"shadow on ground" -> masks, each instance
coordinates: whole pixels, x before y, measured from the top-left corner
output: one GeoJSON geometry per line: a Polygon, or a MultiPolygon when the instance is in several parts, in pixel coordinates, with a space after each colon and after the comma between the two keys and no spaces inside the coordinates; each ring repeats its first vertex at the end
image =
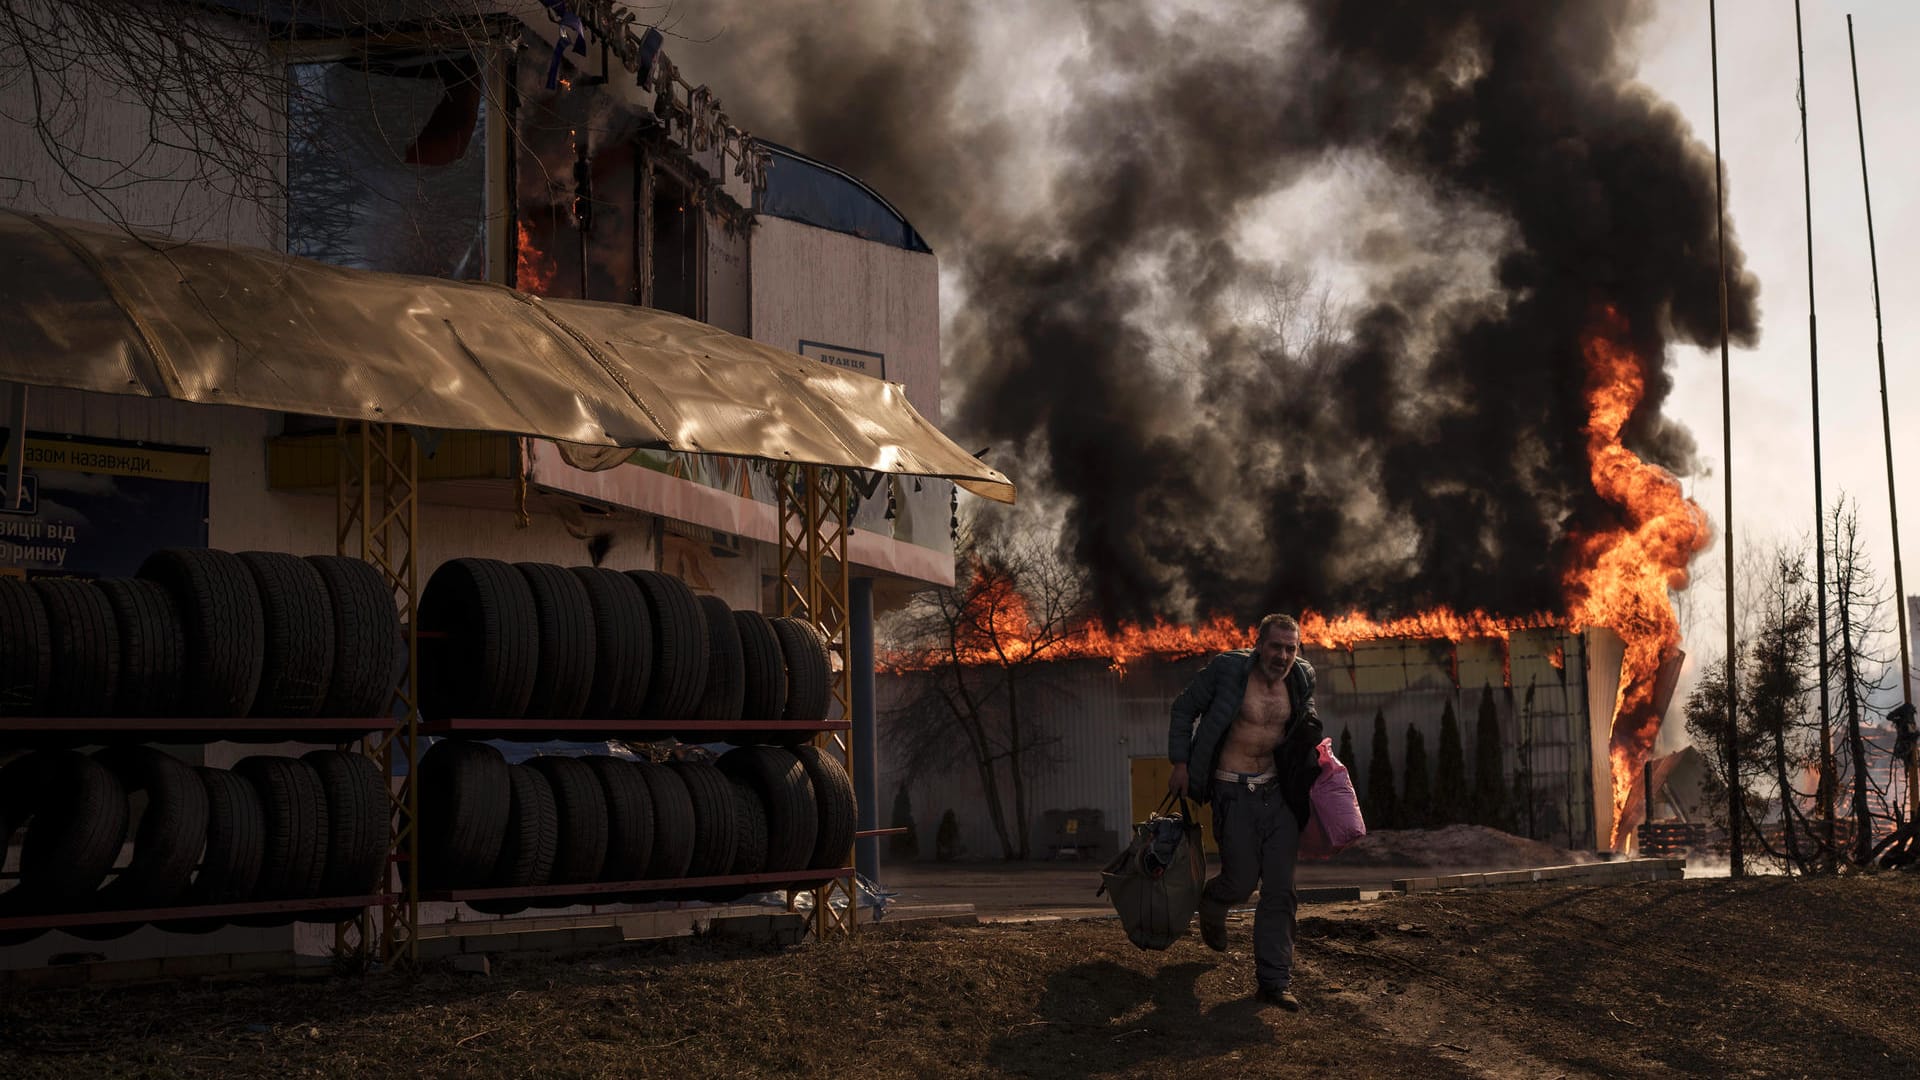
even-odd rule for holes
{"type": "Polygon", "coordinates": [[[1250,997],[1202,1007],[1197,986],[1198,978],[1214,969],[1212,964],[1190,962],[1170,965],[1150,976],[1105,959],[1063,969],[1050,977],[1036,1009],[1036,1017],[993,1043],[987,1058],[989,1065],[1016,1074],[1058,1077],[1081,1077],[1156,1066],[1177,1072],[1203,1043],[1208,1054],[1226,1053],[1237,1047],[1271,1043],[1272,1035],[1260,1015],[1269,1008],[1250,997]]]}

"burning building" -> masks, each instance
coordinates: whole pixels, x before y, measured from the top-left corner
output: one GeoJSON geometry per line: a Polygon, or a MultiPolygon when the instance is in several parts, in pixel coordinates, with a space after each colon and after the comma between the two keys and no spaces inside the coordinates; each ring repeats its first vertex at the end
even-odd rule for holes
{"type": "MultiPolygon", "coordinates": [[[[1327,621],[1309,619],[1303,654],[1318,672],[1316,702],[1329,739],[1351,738],[1353,760],[1347,763],[1366,803],[1377,797],[1367,789],[1380,717],[1395,785],[1406,783],[1408,732],[1418,731],[1431,763],[1448,705],[1457,715],[1467,761],[1478,760],[1475,718],[1486,698],[1495,710],[1501,742],[1498,754],[1512,831],[1569,847],[1604,850],[1623,848],[1643,812],[1637,800],[1616,808],[1610,719],[1624,691],[1628,644],[1604,627],[1577,631],[1557,625],[1516,626],[1497,635],[1447,638],[1439,624],[1392,635],[1336,639],[1327,621]]],[[[1104,837],[1080,842],[1093,847],[1115,843],[1129,821],[1142,819],[1163,797],[1169,768],[1165,755],[1170,702],[1216,651],[1249,642],[1251,631],[1218,623],[1194,630],[1164,626],[1115,641],[1098,639],[1028,675],[1026,693],[1033,702],[1024,763],[1032,851],[1039,855],[1057,840],[1056,821],[1075,817],[1104,837]]],[[[966,853],[992,857],[1002,853],[973,762],[959,760],[946,769],[912,768],[900,738],[889,738],[882,726],[881,790],[904,784],[922,830],[921,851],[931,851],[929,825],[952,809],[966,853]]],[[[903,716],[931,677],[930,670],[907,665],[882,675],[877,693],[882,716],[903,716]]],[[[1654,675],[1645,708],[1661,716],[1672,699],[1681,660],[1676,654],[1654,675]]]]}

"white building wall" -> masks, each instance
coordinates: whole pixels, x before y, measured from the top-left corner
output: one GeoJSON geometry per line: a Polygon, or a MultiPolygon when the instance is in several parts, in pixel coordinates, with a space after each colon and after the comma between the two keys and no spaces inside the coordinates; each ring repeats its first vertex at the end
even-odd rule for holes
{"type": "MultiPolygon", "coordinates": [[[[267,490],[266,440],[280,430],[279,414],[234,408],[36,388],[30,392],[29,428],[36,431],[202,447],[209,449],[209,547],[227,550],[274,550],[303,554],[333,553],[336,508],[332,496],[278,493],[267,490]]],[[[570,536],[560,518],[536,512],[522,529],[513,510],[422,503],[416,550],[421,585],[444,560],[466,556],[579,565],[589,562],[585,541],[570,536]]],[[[616,534],[605,564],[614,569],[652,569],[658,557],[652,520],[628,522],[594,522],[594,529],[616,534]]]]}
{"type": "MultiPolygon", "coordinates": [[[[55,118],[49,130],[68,153],[59,160],[43,151],[40,136],[27,121],[36,115],[36,80],[18,58],[7,59],[8,74],[0,84],[0,205],[21,211],[92,221],[118,221],[188,240],[215,240],[280,250],[284,248],[281,206],[269,191],[263,199],[235,198],[238,182],[207,173],[208,165],[187,150],[156,142],[148,108],[89,73],[65,70],[39,78],[40,111],[55,118]],[[64,101],[58,94],[61,85],[91,88],[84,101],[64,101]]],[[[233,123],[264,154],[258,160],[263,169],[284,168],[284,103],[264,101],[262,94],[234,92],[220,96],[227,105],[251,113],[233,123]]],[[[258,54],[264,67],[271,54],[264,40],[258,54]]],[[[238,25],[208,14],[204,20],[238,25]]],[[[169,132],[174,144],[186,141],[169,132]]]]}
{"type": "Polygon", "coordinates": [[[941,422],[938,268],[934,254],[913,251],[763,214],[755,224],[751,245],[752,327],[754,339],[790,351],[800,351],[803,340],[884,354],[886,380],[904,385],[913,406],[937,426],[941,422]]]}

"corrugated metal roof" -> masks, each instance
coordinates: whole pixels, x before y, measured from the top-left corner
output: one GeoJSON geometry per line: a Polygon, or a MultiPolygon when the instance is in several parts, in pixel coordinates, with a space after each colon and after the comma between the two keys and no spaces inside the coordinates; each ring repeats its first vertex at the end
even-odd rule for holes
{"type": "Polygon", "coordinates": [[[962,450],[916,411],[899,385],[854,375],[676,315],[619,304],[539,299],[493,285],[341,268],[259,249],[174,241],[108,226],[3,212],[0,223],[0,381],[459,430],[507,431],[573,444],[569,459],[583,467],[609,467],[625,459],[621,449],[656,448],[952,479],[973,492],[1005,503],[1014,500],[1012,481],[962,450]]]}

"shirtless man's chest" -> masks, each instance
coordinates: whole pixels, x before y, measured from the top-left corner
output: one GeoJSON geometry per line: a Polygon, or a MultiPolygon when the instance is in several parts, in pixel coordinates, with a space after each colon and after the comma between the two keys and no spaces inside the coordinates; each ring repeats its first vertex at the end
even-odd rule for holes
{"type": "Polygon", "coordinates": [[[1257,670],[1250,675],[1239,713],[1228,731],[1219,757],[1218,768],[1238,773],[1261,773],[1273,768],[1273,752],[1283,739],[1291,711],[1291,703],[1287,682],[1284,678],[1271,683],[1257,670]]]}

